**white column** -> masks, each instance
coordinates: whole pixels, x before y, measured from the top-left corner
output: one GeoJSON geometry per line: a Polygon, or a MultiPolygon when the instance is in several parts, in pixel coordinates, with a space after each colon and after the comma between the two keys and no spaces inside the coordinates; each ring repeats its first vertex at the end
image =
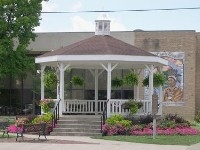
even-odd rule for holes
{"type": "Polygon", "coordinates": [[[41,67],[41,99],[44,99],[44,71],[46,67],[47,66],[43,65],[41,67]]]}
{"type": "Polygon", "coordinates": [[[98,69],[95,69],[95,113],[97,116],[98,112],[98,77],[99,77],[98,73],[98,69]]]}
{"type": "Polygon", "coordinates": [[[113,65],[113,67],[112,67],[110,62],[109,64],[108,62],[107,67],[105,65],[101,64],[103,68],[107,71],[107,117],[110,117],[110,110],[111,112],[110,106],[111,92],[111,74],[112,70],[116,68],[118,64],[113,65]]]}
{"type": "MultiPolygon", "coordinates": [[[[136,98],[138,101],[140,96],[138,95],[140,94],[139,91],[139,83],[136,87],[136,98]]],[[[140,71],[142,70],[138,69],[135,71],[139,74],[142,72],[140,71]]]]}
{"type": "Polygon", "coordinates": [[[107,108],[107,117],[110,117],[110,106],[111,92],[111,63],[108,63],[107,70],[107,101],[108,99],[107,108]]]}
{"type": "Polygon", "coordinates": [[[99,76],[103,73],[104,70],[101,70],[99,73],[98,69],[95,69],[95,71],[91,70],[89,70],[95,79],[95,114],[98,114],[98,80],[99,76]]]}
{"type": "Polygon", "coordinates": [[[65,65],[62,63],[60,64],[58,64],[58,65],[60,72],[60,97],[61,101],[59,106],[60,110],[59,108],[59,114],[62,115],[62,114],[66,109],[66,107],[64,99],[64,71],[71,65],[67,64],[69,65],[65,65]]]}
{"type": "Polygon", "coordinates": [[[60,74],[59,69],[56,70],[57,82],[57,101],[59,101],[60,97],[60,91],[59,93],[60,89],[60,74]]]}
{"type": "MultiPolygon", "coordinates": [[[[163,94],[163,88],[160,84],[159,89],[159,98],[158,103],[159,105],[158,114],[162,116],[162,108],[163,94]]],[[[162,67],[157,68],[159,69],[159,73],[162,73],[162,67]]]]}
{"type": "Polygon", "coordinates": [[[150,110],[151,114],[152,112],[152,102],[153,88],[153,69],[154,69],[153,65],[150,65],[150,69],[149,67],[150,71],[149,74],[149,99],[151,103],[150,110]]]}

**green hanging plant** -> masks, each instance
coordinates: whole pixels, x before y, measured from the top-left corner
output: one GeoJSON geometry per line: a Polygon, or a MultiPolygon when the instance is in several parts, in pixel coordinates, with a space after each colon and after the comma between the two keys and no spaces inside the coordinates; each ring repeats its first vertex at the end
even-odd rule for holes
{"type": "Polygon", "coordinates": [[[111,83],[112,87],[116,87],[117,88],[122,86],[123,84],[123,79],[119,79],[118,77],[114,77],[116,78],[112,79],[111,83]]]}
{"type": "Polygon", "coordinates": [[[133,100],[135,99],[131,99],[122,104],[122,108],[125,109],[129,109],[131,114],[133,115],[136,114],[139,109],[143,106],[143,103],[139,101],[133,100]]]}
{"type": "Polygon", "coordinates": [[[46,73],[45,71],[44,78],[44,86],[48,89],[52,89],[56,88],[57,84],[57,76],[55,72],[51,71],[47,71],[46,73]]]}
{"type": "Polygon", "coordinates": [[[77,86],[83,86],[84,84],[84,79],[82,77],[78,76],[73,76],[70,82],[74,85],[77,86]]]}
{"type": "MultiPolygon", "coordinates": [[[[153,74],[153,86],[156,87],[163,86],[165,84],[166,80],[166,78],[164,74],[162,73],[157,73],[159,72],[153,74]]],[[[149,86],[149,76],[145,77],[145,78],[142,83],[143,83],[143,86],[149,86]]]]}
{"type": "Polygon", "coordinates": [[[132,85],[130,86],[138,85],[139,81],[139,75],[135,73],[130,73],[126,75],[124,79],[124,83],[127,85],[132,85]]]}

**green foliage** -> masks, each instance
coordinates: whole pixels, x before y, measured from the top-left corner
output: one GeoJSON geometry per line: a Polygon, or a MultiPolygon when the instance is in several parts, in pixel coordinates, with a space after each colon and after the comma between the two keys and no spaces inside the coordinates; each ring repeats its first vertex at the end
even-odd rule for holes
{"type": "Polygon", "coordinates": [[[57,83],[57,77],[55,72],[51,71],[47,71],[46,73],[45,71],[44,78],[44,82],[45,88],[50,89],[51,90],[56,89],[57,83]]]}
{"type": "Polygon", "coordinates": [[[118,123],[122,124],[122,126],[126,127],[130,127],[132,124],[133,123],[129,120],[123,120],[118,123]]]}
{"type": "MultiPolygon", "coordinates": [[[[166,80],[166,78],[164,74],[162,73],[157,73],[159,72],[155,73],[154,72],[153,79],[153,86],[155,87],[159,87],[160,85],[163,86],[165,84],[166,80]]],[[[149,86],[149,76],[145,77],[145,78],[142,83],[143,83],[143,86],[149,86]]]]}
{"type": "Polygon", "coordinates": [[[130,111],[132,115],[136,113],[143,105],[143,103],[142,102],[131,99],[126,102],[122,104],[122,108],[125,109],[130,109],[130,111]]]}
{"type": "Polygon", "coordinates": [[[169,120],[163,120],[159,121],[159,122],[157,126],[162,129],[173,128],[177,127],[176,126],[176,125],[175,121],[169,120]]]}
{"type": "Polygon", "coordinates": [[[122,115],[118,115],[120,114],[116,115],[113,115],[109,118],[106,120],[106,123],[109,125],[115,125],[120,124],[125,127],[130,127],[132,124],[132,122],[123,118],[122,115]]]}
{"type": "Polygon", "coordinates": [[[199,123],[200,123],[200,111],[198,111],[195,116],[194,120],[199,123]]]}
{"type": "Polygon", "coordinates": [[[128,120],[129,120],[133,123],[131,124],[138,125],[147,125],[153,122],[153,118],[152,115],[147,115],[137,116],[133,115],[129,115],[124,118],[128,120]]]}
{"type": "Polygon", "coordinates": [[[55,104],[56,103],[52,100],[54,99],[44,99],[40,100],[40,105],[42,109],[44,112],[45,113],[46,113],[50,112],[51,108],[54,108],[55,104]]]}
{"type": "Polygon", "coordinates": [[[176,114],[167,114],[164,116],[164,120],[175,121],[175,123],[188,123],[189,125],[189,122],[183,118],[179,116],[176,114]]]}
{"type": "Polygon", "coordinates": [[[118,77],[114,77],[116,78],[112,79],[111,83],[112,87],[116,87],[117,88],[122,86],[123,84],[123,79],[119,79],[118,77]]]}
{"type": "Polygon", "coordinates": [[[47,114],[39,116],[38,116],[34,119],[33,119],[31,123],[33,124],[40,123],[47,123],[51,121],[53,117],[53,114],[51,113],[47,113],[47,114]]]}
{"type": "Polygon", "coordinates": [[[109,125],[115,125],[120,124],[125,127],[130,127],[132,124],[133,123],[129,120],[124,119],[122,116],[123,115],[114,115],[112,116],[106,120],[106,123],[109,125]]]}
{"type": "Polygon", "coordinates": [[[122,121],[123,119],[122,115],[118,115],[120,114],[116,115],[113,115],[109,118],[106,120],[106,123],[110,125],[114,125],[118,122],[122,121]]]}
{"type": "Polygon", "coordinates": [[[42,9],[42,1],[46,1],[44,0],[1,0],[0,3],[0,59],[0,77],[15,76],[25,76],[27,72],[27,71],[31,71],[34,67],[34,63],[33,58],[27,56],[27,48],[31,40],[35,40],[36,35],[37,34],[33,33],[35,26],[39,26],[40,14],[40,13],[42,9]]]}
{"type": "Polygon", "coordinates": [[[71,80],[71,83],[76,86],[83,86],[84,84],[84,79],[82,77],[78,76],[73,76],[71,80]]]}
{"type": "Polygon", "coordinates": [[[188,126],[186,127],[190,126],[190,123],[186,120],[176,114],[167,114],[159,121],[158,122],[158,127],[163,128],[173,128],[179,126],[183,126],[181,127],[186,126],[188,126]]]}
{"type": "Polygon", "coordinates": [[[139,75],[135,73],[130,73],[126,75],[124,79],[124,84],[132,86],[137,85],[138,85],[139,81],[139,75]]]}

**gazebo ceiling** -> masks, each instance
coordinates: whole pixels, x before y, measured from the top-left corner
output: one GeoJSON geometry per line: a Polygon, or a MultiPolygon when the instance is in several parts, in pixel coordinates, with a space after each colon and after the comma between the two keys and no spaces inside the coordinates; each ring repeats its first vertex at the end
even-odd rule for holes
{"type": "Polygon", "coordinates": [[[61,48],[44,54],[36,58],[35,62],[38,63],[51,66],[57,65],[57,63],[61,63],[68,64],[73,68],[94,68],[98,69],[103,67],[99,64],[105,64],[109,62],[113,64],[118,64],[117,68],[121,69],[136,68],[144,68],[145,65],[152,64],[156,66],[163,65],[167,65],[168,61],[161,58],[153,54],[138,48],[134,46],[119,40],[108,35],[95,35],[95,36],[61,48]]]}

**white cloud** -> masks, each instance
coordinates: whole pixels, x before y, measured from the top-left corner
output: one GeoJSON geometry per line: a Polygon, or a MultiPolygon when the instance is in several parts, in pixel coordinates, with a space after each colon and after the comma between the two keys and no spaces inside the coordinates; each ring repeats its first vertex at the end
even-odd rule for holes
{"type": "Polygon", "coordinates": [[[121,23],[113,18],[111,18],[111,31],[126,31],[127,30],[125,26],[121,23]]]}
{"type": "Polygon", "coordinates": [[[85,19],[80,17],[81,16],[74,16],[70,19],[71,21],[71,30],[69,30],[73,32],[88,31],[93,31],[95,30],[93,20],[93,22],[86,20],[85,19]]]}
{"type": "Polygon", "coordinates": [[[42,4],[42,11],[47,12],[56,10],[57,5],[54,3],[47,2],[43,1],[42,4]]]}
{"type": "Polygon", "coordinates": [[[36,30],[33,32],[45,32],[43,28],[40,26],[38,26],[34,28],[36,30]]]}
{"type": "Polygon", "coordinates": [[[73,4],[72,9],[73,11],[77,11],[81,9],[82,5],[83,4],[79,1],[77,1],[77,2],[73,4]]]}
{"type": "MultiPolygon", "coordinates": [[[[79,16],[74,16],[70,19],[71,21],[71,27],[70,31],[75,32],[86,31],[90,31],[94,32],[95,31],[94,20],[93,21],[87,20],[79,16]]],[[[111,31],[125,31],[127,30],[125,26],[118,21],[113,18],[111,18],[111,31]]]]}

